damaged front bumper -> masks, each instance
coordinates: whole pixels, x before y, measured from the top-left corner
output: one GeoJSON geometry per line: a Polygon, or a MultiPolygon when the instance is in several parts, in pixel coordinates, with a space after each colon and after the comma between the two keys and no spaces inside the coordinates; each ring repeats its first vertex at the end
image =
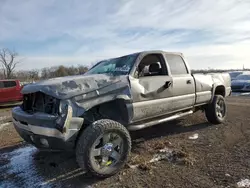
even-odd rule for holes
{"type": "Polygon", "coordinates": [[[84,119],[77,117],[72,117],[72,107],[68,105],[67,112],[64,118],[62,117],[39,112],[32,114],[26,113],[28,112],[23,111],[21,107],[17,107],[13,108],[12,112],[13,122],[15,128],[21,137],[26,141],[34,145],[39,148],[43,148],[59,150],[69,150],[75,148],[75,140],[79,131],[83,124],[84,119]]]}

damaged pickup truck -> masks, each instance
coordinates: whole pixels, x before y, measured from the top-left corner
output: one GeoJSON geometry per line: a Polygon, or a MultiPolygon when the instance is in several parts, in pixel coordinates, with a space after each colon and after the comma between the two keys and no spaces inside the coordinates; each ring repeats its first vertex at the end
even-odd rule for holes
{"type": "Polygon", "coordinates": [[[225,97],[229,96],[231,91],[231,82],[229,74],[225,73],[211,74],[192,74],[186,61],[181,53],[172,53],[161,51],[146,51],[101,61],[83,75],[55,78],[27,85],[21,91],[24,97],[22,106],[13,108],[12,113],[14,126],[22,138],[26,141],[41,149],[64,150],[74,150],[76,154],[76,159],[80,167],[100,177],[107,177],[116,173],[123,167],[127,160],[131,149],[131,140],[129,132],[142,129],[188,115],[200,110],[204,110],[208,121],[213,124],[219,124],[225,120],[227,112],[225,97]]]}

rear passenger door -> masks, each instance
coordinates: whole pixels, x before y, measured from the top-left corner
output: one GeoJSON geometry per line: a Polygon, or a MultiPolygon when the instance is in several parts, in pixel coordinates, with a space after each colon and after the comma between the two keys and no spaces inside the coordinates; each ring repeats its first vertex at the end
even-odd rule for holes
{"type": "Polygon", "coordinates": [[[165,57],[169,67],[169,71],[172,78],[172,90],[173,94],[172,103],[173,101],[172,111],[176,111],[183,110],[189,108],[190,108],[194,105],[195,101],[195,83],[193,77],[189,71],[189,70],[184,61],[181,55],[175,54],[165,53],[165,57]]]}

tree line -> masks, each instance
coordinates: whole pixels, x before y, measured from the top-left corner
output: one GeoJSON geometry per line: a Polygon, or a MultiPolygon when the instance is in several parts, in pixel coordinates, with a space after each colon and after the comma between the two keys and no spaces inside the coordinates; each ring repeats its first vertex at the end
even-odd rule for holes
{"type": "Polygon", "coordinates": [[[0,79],[18,79],[21,81],[29,82],[47,79],[51,78],[67,76],[76,75],[80,75],[85,73],[88,69],[88,67],[83,65],[72,66],[68,67],[61,65],[60,66],[56,66],[52,67],[44,68],[40,70],[39,69],[27,70],[22,70],[14,71],[12,72],[10,77],[6,77],[6,76],[3,69],[2,70],[0,73],[0,79]]]}
{"type": "Polygon", "coordinates": [[[68,67],[63,65],[50,67],[41,69],[41,70],[37,69],[29,70],[16,70],[16,66],[21,63],[24,63],[19,59],[18,58],[18,53],[12,50],[5,48],[4,49],[0,49],[0,62],[1,66],[0,73],[0,79],[18,79],[25,82],[37,81],[40,80],[52,78],[59,77],[74,75],[79,75],[83,74],[88,70],[88,66],[81,65],[71,66],[68,67]]]}
{"type": "Polygon", "coordinates": [[[221,73],[225,72],[240,71],[250,71],[250,69],[246,68],[242,69],[206,69],[194,70],[190,71],[194,74],[197,73],[204,73],[202,74],[211,73],[221,73]]]}
{"type": "MultiPolygon", "coordinates": [[[[18,79],[22,81],[27,82],[42,80],[51,78],[67,76],[74,75],[79,75],[83,74],[88,70],[88,66],[81,65],[73,66],[68,67],[63,65],[50,67],[41,69],[41,70],[36,69],[30,70],[16,70],[16,66],[22,61],[18,58],[18,53],[12,50],[5,48],[1,49],[0,50],[0,63],[2,67],[0,71],[0,79],[18,79]]],[[[232,69],[228,70],[222,69],[208,69],[204,70],[192,70],[192,73],[209,73],[213,72],[213,73],[233,71],[242,71],[243,69],[232,69]]],[[[250,69],[244,69],[246,71],[250,71],[250,69]]]]}

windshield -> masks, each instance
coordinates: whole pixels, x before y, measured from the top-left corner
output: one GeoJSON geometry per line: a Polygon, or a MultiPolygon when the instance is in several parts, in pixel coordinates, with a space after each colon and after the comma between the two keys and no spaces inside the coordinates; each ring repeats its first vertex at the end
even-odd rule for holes
{"type": "Polygon", "coordinates": [[[124,57],[115,58],[107,60],[104,60],[98,63],[85,74],[110,74],[116,76],[129,74],[130,71],[136,59],[138,54],[131,54],[133,55],[122,56],[124,57]]]}
{"type": "Polygon", "coordinates": [[[250,80],[250,75],[240,75],[235,78],[238,80],[250,80]]]}
{"type": "Polygon", "coordinates": [[[229,73],[231,77],[235,78],[236,77],[241,74],[243,73],[240,72],[233,72],[229,73]]]}

